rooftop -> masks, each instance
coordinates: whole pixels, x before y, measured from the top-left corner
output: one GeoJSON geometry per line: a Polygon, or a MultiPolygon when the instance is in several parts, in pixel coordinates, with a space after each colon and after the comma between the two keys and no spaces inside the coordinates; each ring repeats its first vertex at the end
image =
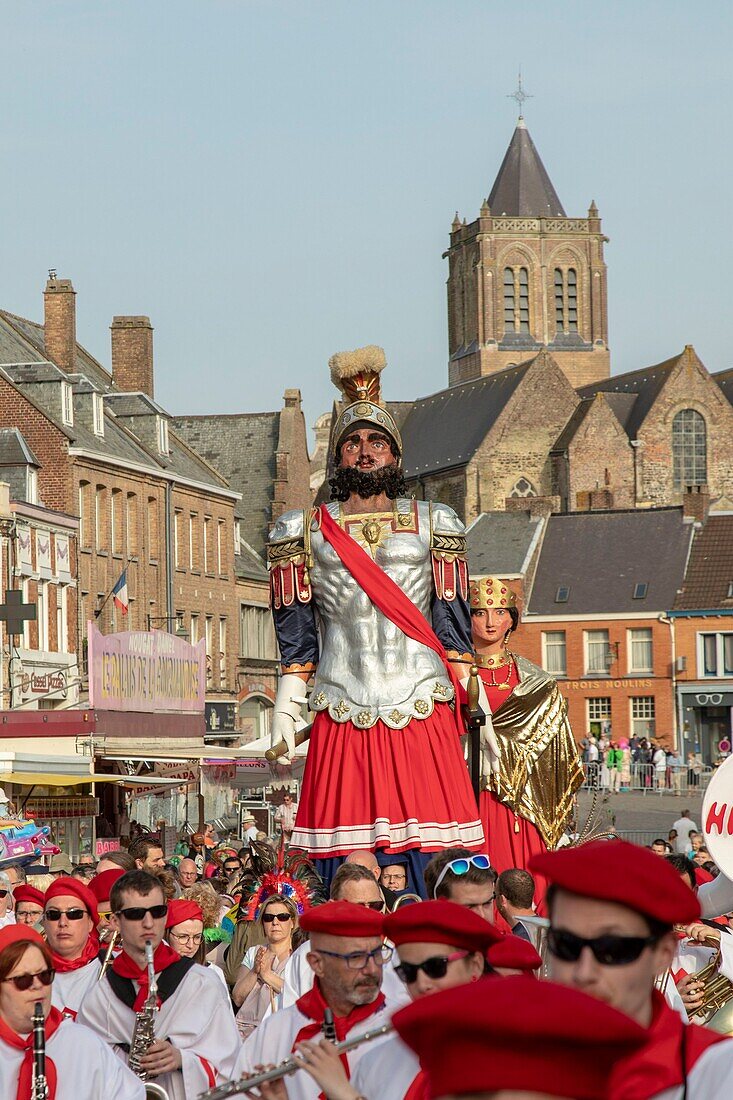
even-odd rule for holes
{"type": "Polygon", "coordinates": [[[499,216],[550,217],[567,217],[522,117],[517,125],[489,196],[488,202],[492,214],[499,216]]]}
{"type": "Polygon", "coordinates": [[[702,528],[696,531],[684,582],[674,604],[674,610],[733,609],[733,514],[710,514],[702,528]]]}

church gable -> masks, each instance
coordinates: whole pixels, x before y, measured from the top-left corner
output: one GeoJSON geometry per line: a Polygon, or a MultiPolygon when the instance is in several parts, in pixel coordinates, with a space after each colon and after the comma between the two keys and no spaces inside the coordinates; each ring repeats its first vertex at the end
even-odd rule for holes
{"type": "Polygon", "coordinates": [[[634,507],[634,466],[633,451],[625,432],[604,394],[599,394],[590,403],[587,413],[569,441],[565,455],[560,459],[566,463],[566,484],[563,499],[563,510],[576,511],[634,507]]]}

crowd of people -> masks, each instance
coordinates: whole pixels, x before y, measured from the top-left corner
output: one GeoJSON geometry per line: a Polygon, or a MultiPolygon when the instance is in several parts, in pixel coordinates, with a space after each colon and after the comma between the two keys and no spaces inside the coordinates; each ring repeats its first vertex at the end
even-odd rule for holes
{"type": "Polygon", "coordinates": [[[327,898],[311,864],[262,842],[214,844],[210,830],[193,836],[175,860],[167,859],[156,836],[141,837],[99,861],[49,872],[43,889],[17,864],[3,871],[0,943],[0,1079],[5,1097],[32,1098],[33,1016],[40,1004],[45,1020],[45,1070],[55,1099],[142,1100],[148,1080],[163,1088],[169,1100],[191,1100],[239,1078],[250,1100],[428,1100],[432,1097],[564,1097],[568,1100],[704,1100],[724,1096],[733,1085],[733,1043],[710,1026],[706,990],[711,972],[733,992],[733,939],[726,916],[733,908],[733,883],[720,875],[688,810],[683,810],[665,840],[657,839],[648,849],[615,839],[566,846],[532,856],[529,867],[496,871],[486,856],[461,847],[437,853],[424,868],[424,901],[408,888],[406,865],[362,850],[351,853],[332,877],[327,898]],[[258,1073],[293,1059],[298,1069],[274,1080],[246,1085],[258,1073]],[[153,1031],[140,1045],[135,1035],[152,991],[153,1031]],[[344,1054],[333,1045],[368,1035],[344,1054]],[[535,904],[539,880],[547,887],[542,905],[535,904]],[[153,982],[145,945],[151,945],[153,982]]]}
{"type": "Polygon", "coordinates": [[[613,793],[635,789],[667,790],[679,795],[686,789],[700,787],[703,763],[698,753],[689,751],[686,762],[678,751],[664,746],[660,741],[637,736],[615,739],[609,734],[589,734],[580,742],[586,785],[613,793]]]}

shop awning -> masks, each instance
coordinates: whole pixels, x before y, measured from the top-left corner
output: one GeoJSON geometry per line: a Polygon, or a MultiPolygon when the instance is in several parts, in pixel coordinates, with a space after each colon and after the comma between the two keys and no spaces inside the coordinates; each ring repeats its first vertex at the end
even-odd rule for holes
{"type": "Polygon", "coordinates": [[[48,773],[0,772],[0,783],[9,783],[25,786],[45,786],[56,787],[75,786],[90,783],[113,783],[134,788],[143,787],[180,786],[188,780],[170,779],[155,776],[144,779],[117,774],[108,774],[92,773],[88,775],[48,773]]]}

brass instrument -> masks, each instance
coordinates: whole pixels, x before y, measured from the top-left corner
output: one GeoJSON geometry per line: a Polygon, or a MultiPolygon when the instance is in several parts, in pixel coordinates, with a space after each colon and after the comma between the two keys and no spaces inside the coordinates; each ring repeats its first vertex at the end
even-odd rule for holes
{"type": "Polygon", "coordinates": [[[46,1075],[45,1052],[45,1017],[41,1001],[35,1003],[33,1015],[31,1020],[33,1035],[33,1059],[31,1089],[31,1100],[48,1100],[49,1094],[49,1087],[46,1075]]]}
{"type": "Polygon", "coordinates": [[[113,931],[109,941],[98,978],[98,982],[102,980],[111,961],[113,951],[119,939],[119,931],[113,931]]]}
{"type": "Polygon", "coordinates": [[[147,1081],[147,1073],[141,1066],[141,1060],[155,1040],[154,1026],[156,1014],[158,1010],[157,999],[157,981],[154,968],[154,959],[152,943],[148,940],[145,945],[145,952],[148,976],[148,993],[142,1008],[135,1015],[135,1020],[128,1058],[128,1068],[143,1081],[147,1081]]]}
{"type": "Polygon", "coordinates": [[[721,1034],[733,1036],[733,983],[718,971],[721,953],[719,948],[708,964],[692,977],[703,985],[703,1003],[691,1018],[692,1022],[704,1025],[721,1034]]]}
{"type": "MultiPolygon", "coordinates": [[[[242,1094],[264,1083],[280,1079],[303,1068],[304,1063],[299,1057],[292,1057],[274,1068],[254,1075],[226,1082],[200,1094],[198,1100],[225,1100],[229,1097],[242,1094]]],[[[335,1044],[335,1051],[340,1054],[345,1053],[361,1045],[372,1041],[394,1031],[393,1025],[388,1022],[378,1027],[354,1037],[335,1044]]]]}
{"type": "Polygon", "coordinates": [[[168,1092],[159,1085],[152,1082],[146,1082],[145,1089],[145,1094],[146,1100],[169,1100],[168,1092]]]}

